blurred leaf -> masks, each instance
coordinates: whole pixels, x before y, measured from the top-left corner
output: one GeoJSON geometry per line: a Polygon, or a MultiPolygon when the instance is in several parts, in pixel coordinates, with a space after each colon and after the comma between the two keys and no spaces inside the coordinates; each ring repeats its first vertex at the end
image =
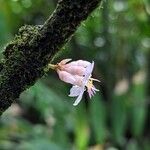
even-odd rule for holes
{"type": "Polygon", "coordinates": [[[53,128],[54,134],[53,132],[52,139],[53,141],[57,141],[55,142],[65,147],[69,147],[70,146],[69,141],[70,140],[67,134],[70,132],[67,132],[66,122],[65,122],[64,118],[60,116],[59,118],[58,116],[57,116],[56,120],[57,118],[55,126],[53,128]]]}
{"type": "MultiPolygon", "coordinates": [[[[58,80],[55,73],[49,72],[49,76],[41,80],[28,90],[22,94],[21,101],[17,101],[21,111],[17,116],[13,115],[16,109],[11,113],[5,112],[0,121],[0,150],[21,149],[53,149],[69,149],[86,150],[91,148],[99,149],[105,147],[109,149],[146,150],[150,150],[149,137],[149,133],[144,133],[149,131],[147,122],[148,118],[148,103],[145,98],[146,85],[136,85],[129,87],[129,91],[125,94],[121,96],[113,95],[113,88],[116,83],[123,78],[127,78],[130,82],[133,76],[137,71],[142,70],[146,71],[146,52],[148,52],[150,47],[149,40],[150,35],[149,22],[149,14],[150,10],[148,0],[139,1],[135,0],[129,1],[105,1],[102,7],[97,9],[89,16],[87,20],[82,23],[75,34],[74,40],[65,46],[55,59],[56,64],[60,59],[67,58],[91,60],[95,61],[95,65],[94,76],[100,76],[104,82],[103,99],[100,94],[96,94],[89,103],[88,108],[84,105],[84,100],[76,107],[72,106],[74,98],[67,97],[70,86],[58,80]]],[[[3,45],[13,37],[17,33],[20,26],[24,24],[43,24],[46,19],[53,10],[57,2],[56,0],[0,0],[0,50],[2,50],[3,45]]]]}
{"type": "Polygon", "coordinates": [[[31,141],[22,142],[17,148],[16,146],[16,150],[65,150],[64,148],[60,146],[55,144],[56,143],[53,143],[47,139],[43,139],[39,138],[40,139],[29,140],[31,141]]]}
{"type": "Polygon", "coordinates": [[[106,123],[106,110],[105,105],[101,98],[100,94],[96,94],[94,98],[93,99],[92,101],[91,99],[90,106],[90,115],[92,128],[94,132],[94,137],[96,138],[96,142],[99,143],[104,143],[105,140],[107,136],[106,123]]]}
{"type": "Polygon", "coordinates": [[[145,121],[147,114],[147,105],[148,101],[146,100],[145,93],[145,89],[144,85],[135,85],[134,84],[132,93],[133,97],[132,102],[133,105],[131,105],[131,116],[132,114],[131,118],[132,116],[131,123],[131,132],[132,132],[134,136],[136,136],[140,137],[142,134],[145,126],[143,125],[145,125],[145,121]]]}
{"type": "MultiPolygon", "coordinates": [[[[58,95],[49,88],[46,85],[41,82],[37,82],[34,86],[27,91],[23,98],[24,99],[24,103],[28,103],[30,106],[31,104],[42,113],[42,117],[45,117],[45,121],[48,121],[48,123],[51,115],[53,118],[55,127],[54,125],[53,129],[54,133],[53,132],[52,138],[55,142],[56,141],[62,145],[66,145],[67,146],[68,141],[65,124],[65,118],[70,108],[68,107],[69,105],[65,101],[64,97],[59,97],[62,95],[58,95]],[[26,101],[28,98],[28,102],[26,101]]],[[[50,120],[50,124],[53,124],[52,122],[53,122],[52,120],[50,120]]]]}
{"type": "Polygon", "coordinates": [[[137,142],[138,141],[136,141],[132,139],[127,143],[127,145],[126,150],[140,150],[139,146],[137,142]]]}
{"type": "MultiPolygon", "coordinates": [[[[87,112],[85,108],[85,105],[80,104],[79,106],[75,108],[76,110],[74,118],[75,117],[75,142],[76,149],[81,150],[86,150],[88,145],[89,139],[89,134],[90,130],[89,132],[88,117],[87,119],[88,115],[87,112]]],[[[84,102],[84,99],[83,100],[84,102]]]]}
{"type": "Polygon", "coordinates": [[[55,110],[55,113],[58,113],[59,116],[59,113],[63,113],[67,112],[67,111],[69,108],[67,104],[67,102],[65,102],[63,97],[61,97],[54,92],[49,88],[41,82],[37,82],[35,85],[28,90],[22,95],[22,100],[23,98],[24,103],[28,104],[32,103],[34,107],[35,107],[41,111],[43,113],[44,113],[49,109],[55,110]]]}
{"type": "Polygon", "coordinates": [[[143,144],[143,150],[149,150],[150,148],[149,136],[146,140],[145,138],[142,144],[143,144]]]}
{"type": "Polygon", "coordinates": [[[126,99],[126,96],[124,95],[120,96],[114,96],[112,101],[111,108],[111,112],[110,110],[111,116],[112,132],[112,139],[116,141],[117,143],[121,145],[124,144],[124,135],[126,130],[127,120],[127,112],[125,103],[126,99]]]}

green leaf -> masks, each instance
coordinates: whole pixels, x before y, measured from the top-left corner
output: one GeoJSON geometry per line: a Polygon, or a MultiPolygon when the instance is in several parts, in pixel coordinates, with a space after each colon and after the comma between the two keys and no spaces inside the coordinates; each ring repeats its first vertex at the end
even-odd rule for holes
{"type": "MultiPolygon", "coordinates": [[[[88,145],[89,139],[89,126],[87,116],[88,118],[87,114],[88,115],[86,111],[85,106],[80,103],[80,105],[79,105],[74,109],[76,109],[74,118],[75,118],[74,122],[75,126],[74,129],[75,127],[75,143],[76,149],[81,150],[86,150],[88,145]]],[[[84,99],[83,100],[84,102],[84,99]]]]}
{"type": "Polygon", "coordinates": [[[44,84],[40,81],[41,82],[38,82],[32,87],[23,94],[22,97],[23,103],[31,105],[31,104],[45,114],[47,111],[48,110],[55,110],[55,111],[57,114],[62,113],[66,113],[69,108],[68,106],[69,106],[65,100],[65,98],[60,96],[51,89],[44,84]]]}
{"type": "Polygon", "coordinates": [[[142,135],[144,128],[146,118],[147,114],[147,104],[145,94],[145,89],[144,85],[136,85],[133,88],[133,90],[132,94],[133,98],[131,108],[131,118],[132,116],[131,123],[131,132],[132,132],[134,136],[136,136],[140,137],[142,135]]]}
{"type": "Polygon", "coordinates": [[[120,96],[114,96],[112,101],[110,113],[111,113],[111,117],[112,133],[112,139],[116,142],[122,145],[124,141],[124,135],[126,130],[127,120],[127,111],[125,103],[126,99],[126,96],[124,95],[120,96]]]}
{"type": "Polygon", "coordinates": [[[92,101],[91,99],[90,106],[90,114],[92,129],[94,133],[94,137],[96,138],[97,143],[103,143],[105,140],[107,136],[106,125],[106,110],[105,105],[101,98],[100,94],[97,94],[93,99],[92,101]]]}

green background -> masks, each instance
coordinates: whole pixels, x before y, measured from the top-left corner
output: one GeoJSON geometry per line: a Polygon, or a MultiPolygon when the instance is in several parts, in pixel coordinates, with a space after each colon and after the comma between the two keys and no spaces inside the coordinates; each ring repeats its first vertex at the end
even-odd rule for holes
{"type": "MultiPolygon", "coordinates": [[[[21,94],[20,98],[2,115],[0,122],[0,150],[106,150],[150,150],[150,78],[150,11],[150,0],[107,0],[89,16],[87,20],[82,23],[69,43],[56,55],[53,63],[56,63],[65,58],[71,58],[75,60],[81,59],[95,62],[95,66],[93,76],[102,82],[94,84],[100,91],[90,100],[87,94],[84,95],[80,104],[76,107],[72,105],[75,99],[68,96],[71,85],[65,83],[59,80],[58,76],[55,71],[50,70],[43,78],[38,80],[36,84],[21,94]]],[[[17,34],[19,28],[25,24],[39,25],[43,23],[53,11],[57,2],[56,0],[0,0],[0,58],[2,58],[3,47],[17,34]]]]}

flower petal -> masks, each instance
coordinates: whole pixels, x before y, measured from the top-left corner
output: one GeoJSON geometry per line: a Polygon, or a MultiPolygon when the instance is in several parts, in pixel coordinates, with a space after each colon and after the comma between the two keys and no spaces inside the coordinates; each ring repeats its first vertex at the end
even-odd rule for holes
{"type": "Polygon", "coordinates": [[[74,106],[79,105],[77,104],[81,101],[84,91],[85,90],[81,91],[80,95],[79,95],[73,104],[74,106]]]}
{"type": "Polygon", "coordinates": [[[94,61],[88,66],[87,66],[84,76],[84,77],[83,81],[85,85],[86,85],[88,81],[91,76],[94,66],[94,61]]]}
{"type": "Polygon", "coordinates": [[[94,62],[93,60],[91,64],[87,66],[86,71],[86,75],[88,76],[92,73],[94,66],[94,62]]]}
{"type": "Polygon", "coordinates": [[[78,61],[73,61],[67,64],[69,66],[80,66],[85,68],[91,64],[90,62],[82,60],[76,60],[78,61]]]}
{"type": "Polygon", "coordinates": [[[70,94],[67,96],[74,97],[79,96],[82,91],[81,87],[77,86],[73,86],[70,90],[70,94]]]}
{"type": "Polygon", "coordinates": [[[92,96],[92,92],[90,88],[88,91],[87,91],[90,98],[90,100],[92,96]]]}
{"type": "Polygon", "coordinates": [[[67,72],[65,71],[63,71],[57,70],[57,72],[59,76],[59,78],[63,81],[67,83],[73,84],[74,85],[76,81],[75,77],[67,72]]]}
{"type": "Polygon", "coordinates": [[[84,75],[86,69],[84,67],[80,66],[74,66],[68,65],[70,66],[65,65],[63,68],[63,70],[73,75],[77,75],[82,76],[84,75]]]}
{"type": "Polygon", "coordinates": [[[92,89],[95,91],[99,91],[99,89],[96,89],[94,85],[93,85],[92,89]]]}
{"type": "Polygon", "coordinates": [[[87,61],[79,60],[77,62],[79,67],[80,66],[86,67],[90,65],[91,63],[87,61]]]}

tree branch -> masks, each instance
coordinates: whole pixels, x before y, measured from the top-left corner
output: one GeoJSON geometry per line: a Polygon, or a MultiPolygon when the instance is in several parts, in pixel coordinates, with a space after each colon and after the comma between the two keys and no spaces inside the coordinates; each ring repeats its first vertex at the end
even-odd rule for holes
{"type": "Polygon", "coordinates": [[[8,108],[15,99],[19,97],[20,93],[34,84],[36,80],[44,75],[44,69],[58,51],[58,50],[62,48],[67,41],[68,41],[82,21],[86,19],[91,12],[97,7],[101,0],[60,0],[57,5],[56,9],[46,22],[45,22],[43,26],[24,26],[19,29],[19,32],[12,42],[7,45],[4,52],[4,59],[0,65],[0,115],[8,108]]]}

